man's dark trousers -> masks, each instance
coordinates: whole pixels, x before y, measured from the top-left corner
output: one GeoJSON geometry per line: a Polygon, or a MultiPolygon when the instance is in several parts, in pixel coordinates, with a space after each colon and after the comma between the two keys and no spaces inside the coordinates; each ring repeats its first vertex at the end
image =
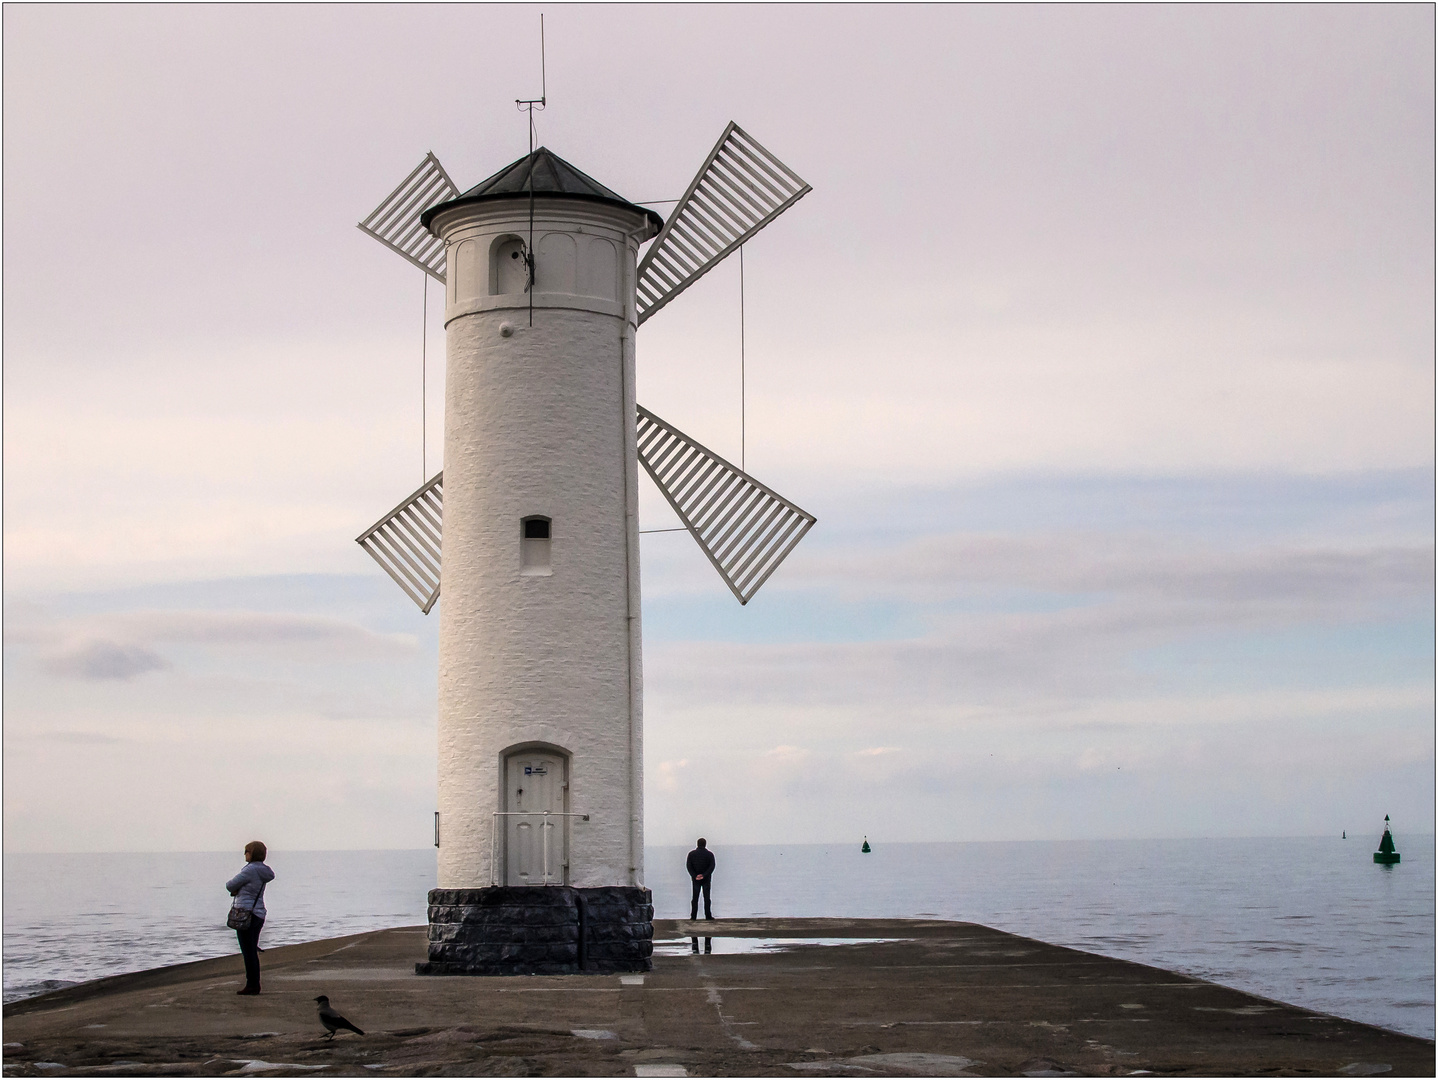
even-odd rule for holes
{"type": "Polygon", "coordinates": [[[710,874],[705,874],[702,880],[692,880],[691,921],[697,918],[698,903],[701,891],[703,895],[705,918],[711,920],[713,919],[711,904],[710,886],[711,886],[710,874]]]}

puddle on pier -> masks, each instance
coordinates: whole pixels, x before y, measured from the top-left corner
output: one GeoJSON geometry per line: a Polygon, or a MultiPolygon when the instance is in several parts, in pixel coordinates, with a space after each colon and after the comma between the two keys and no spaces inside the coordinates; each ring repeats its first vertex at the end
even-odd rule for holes
{"type": "Polygon", "coordinates": [[[780,952],[801,946],[822,946],[889,943],[910,940],[903,938],[843,937],[715,937],[661,939],[654,942],[653,954],[657,956],[682,956],[700,954],[719,954],[726,955],[780,952]]]}

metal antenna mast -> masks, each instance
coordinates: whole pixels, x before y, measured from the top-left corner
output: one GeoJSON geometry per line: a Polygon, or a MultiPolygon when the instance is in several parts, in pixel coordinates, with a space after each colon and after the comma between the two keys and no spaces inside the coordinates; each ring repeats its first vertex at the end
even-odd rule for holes
{"type": "Polygon", "coordinates": [[[427,299],[429,275],[425,273],[422,309],[422,357],[421,372],[422,376],[421,397],[421,434],[422,462],[421,485],[428,479],[427,474],[427,299]]]}
{"type": "Polygon", "coordinates": [[[516,99],[516,108],[527,112],[529,145],[529,154],[527,182],[529,189],[529,236],[525,256],[527,271],[527,281],[526,290],[529,294],[529,326],[533,327],[533,301],[535,277],[534,242],[534,195],[533,172],[535,145],[534,111],[536,106],[542,111],[547,105],[547,77],[544,40],[544,15],[540,13],[541,44],[541,99],[516,99]]]}
{"type": "Polygon", "coordinates": [[[744,247],[740,243],[739,250],[740,315],[741,345],[741,472],[746,468],[746,396],[745,351],[744,294],[744,247]]]}

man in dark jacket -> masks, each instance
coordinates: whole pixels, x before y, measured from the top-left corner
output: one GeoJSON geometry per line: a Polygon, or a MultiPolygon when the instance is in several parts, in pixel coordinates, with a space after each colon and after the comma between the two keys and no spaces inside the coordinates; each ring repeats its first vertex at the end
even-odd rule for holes
{"type": "Polygon", "coordinates": [[[697,847],[689,853],[686,862],[686,868],[692,880],[691,921],[697,918],[698,901],[702,890],[704,901],[705,919],[713,920],[711,905],[711,879],[715,864],[715,857],[707,848],[706,840],[702,837],[697,840],[697,847]]]}

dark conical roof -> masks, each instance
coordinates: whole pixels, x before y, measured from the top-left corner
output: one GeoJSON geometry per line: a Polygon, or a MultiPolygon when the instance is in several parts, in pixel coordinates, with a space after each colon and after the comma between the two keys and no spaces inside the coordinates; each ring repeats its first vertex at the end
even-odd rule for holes
{"type": "Polygon", "coordinates": [[[451,207],[492,199],[529,195],[532,186],[535,197],[556,196],[597,201],[627,208],[648,217],[656,234],[663,226],[663,219],[653,210],[631,203],[544,147],[540,147],[530,155],[526,155],[455,198],[429,208],[421,214],[421,222],[427,229],[438,212],[451,207]]]}

